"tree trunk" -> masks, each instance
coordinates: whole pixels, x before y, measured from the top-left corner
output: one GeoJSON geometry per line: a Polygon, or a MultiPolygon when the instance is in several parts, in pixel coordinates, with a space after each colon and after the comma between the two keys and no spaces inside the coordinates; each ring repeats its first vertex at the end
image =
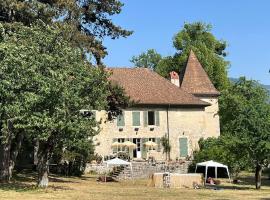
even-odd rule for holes
{"type": "Polygon", "coordinates": [[[5,144],[1,144],[0,147],[0,182],[8,182],[9,180],[9,168],[10,152],[10,142],[9,142],[5,144]]]}
{"type": "Polygon", "coordinates": [[[6,137],[2,138],[0,141],[0,182],[8,182],[9,180],[9,171],[10,153],[12,136],[12,128],[13,124],[12,124],[11,120],[8,120],[7,123],[6,137]]]}
{"type": "Polygon", "coordinates": [[[33,162],[34,164],[36,170],[37,168],[38,162],[38,158],[39,146],[39,142],[40,141],[36,140],[35,139],[34,144],[33,158],[33,162]]]}
{"type": "Polygon", "coordinates": [[[38,175],[38,184],[37,182],[38,187],[46,188],[48,186],[49,178],[48,180],[49,168],[49,160],[51,157],[52,152],[55,146],[56,142],[55,137],[54,139],[54,134],[56,134],[57,133],[53,133],[48,139],[46,142],[43,142],[39,141],[38,144],[38,163],[37,167],[38,175]]]}
{"type": "Polygon", "coordinates": [[[13,143],[12,144],[10,155],[9,168],[9,181],[12,177],[12,173],[15,166],[15,164],[19,151],[21,148],[22,142],[24,137],[24,133],[22,132],[18,132],[20,133],[17,133],[16,137],[13,143]]]}
{"type": "Polygon", "coordinates": [[[257,163],[256,168],[255,175],[256,189],[260,189],[261,187],[261,181],[262,167],[261,165],[257,163]]]}
{"type": "Polygon", "coordinates": [[[48,183],[49,181],[48,176],[49,172],[48,159],[48,155],[47,153],[43,154],[43,152],[41,152],[38,157],[38,163],[37,167],[38,175],[38,184],[37,182],[38,187],[44,188],[48,187],[48,183]]]}

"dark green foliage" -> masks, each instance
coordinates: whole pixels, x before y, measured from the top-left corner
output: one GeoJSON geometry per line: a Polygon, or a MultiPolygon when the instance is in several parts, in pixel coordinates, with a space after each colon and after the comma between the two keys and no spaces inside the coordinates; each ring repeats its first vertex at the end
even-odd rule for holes
{"type": "Polygon", "coordinates": [[[38,157],[39,162],[38,167],[39,175],[47,171],[47,161],[56,150],[65,149],[74,156],[72,163],[78,171],[86,163],[88,155],[93,153],[92,137],[99,132],[98,125],[94,118],[83,117],[79,111],[80,109],[97,110],[106,110],[110,113],[111,118],[116,116],[119,112],[120,105],[127,105],[128,98],[123,98],[122,90],[116,88],[110,85],[108,78],[109,74],[101,68],[92,67],[87,61],[83,60],[83,51],[78,48],[73,48],[62,34],[70,26],[55,26],[51,27],[46,25],[42,22],[38,22],[37,24],[27,27],[17,23],[2,25],[2,41],[0,44],[0,67],[1,85],[0,89],[1,95],[1,106],[0,110],[1,120],[1,144],[10,143],[14,133],[10,130],[23,129],[28,137],[39,141],[38,157]],[[7,127],[5,126],[11,122],[13,126],[7,127]]]}
{"type": "Polygon", "coordinates": [[[223,91],[220,101],[221,130],[223,137],[227,138],[224,147],[229,150],[230,157],[235,157],[240,159],[244,159],[248,167],[254,169],[256,176],[256,188],[259,189],[261,185],[261,176],[262,168],[269,164],[270,156],[270,114],[269,95],[268,91],[258,84],[256,81],[248,80],[242,77],[236,83],[232,83],[227,89],[223,91]]]}
{"type": "Polygon", "coordinates": [[[155,71],[157,66],[162,59],[161,55],[157,53],[154,49],[150,49],[146,51],[148,52],[144,52],[138,56],[133,56],[131,60],[130,61],[136,66],[134,67],[139,67],[148,68],[155,71]]]}
{"type": "Polygon", "coordinates": [[[212,160],[228,165],[231,174],[237,177],[239,172],[242,170],[249,169],[250,166],[247,159],[246,160],[245,154],[241,151],[239,151],[240,147],[235,143],[234,138],[229,137],[225,136],[222,136],[218,138],[199,139],[199,146],[200,150],[195,152],[194,153],[193,167],[192,171],[194,172],[194,167],[196,163],[212,160]]]}
{"type": "Polygon", "coordinates": [[[170,160],[170,156],[171,146],[169,142],[169,138],[167,136],[163,136],[161,139],[161,144],[163,148],[163,153],[165,153],[166,157],[166,161],[167,159],[170,160]]]}
{"type": "Polygon", "coordinates": [[[162,76],[164,77],[168,77],[171,71],[182,72],[186,64],[191,49],[193,50],[216,88],[221,91],[227,87],[229,83],[227,76],[228,62],[223,59],[226,55],[225,48],[226,50],[226,42],[216,39],[214,35],[211,32],[212,28],[211,25],[198,22],[193,23],[185,23],[183,29],[176,34],[173,39],[173,45],[176,49],[176,53],[171,56],[163,57],[154,50],[152,49],[148,50],[147,52],[135,57],[133,57],[131,61],[136,65],[150,68],[154,70],[162,76]]]}
{"type": "Polygon", "coordinates": [[[181,70],[185,65],[189,54],[191,49],[193,50],[210,78],[217,89],[221,90],[227,87],[228,84],[227,71],[228,62],[224,61],[224,57],[226,56],[225,47],[226,49],[226,44],[224,41],[218,40],[215,37],[211,32],[212,28],[211,25],[199,22],[195,22],[190,24],[186,23],[183,28],[174,38],[173,44],[177,51],[174,57],[178,65],[177,71],[181,70]]]}
{"type": "Polygon", "coordinates": [[[116,0],[38,0],[34,0],[30,1],[26,0],[0,0],[0,20],[4,22],[22,22],[23,24],[28,26],[38,20],[42,20],[45,24],[60,23],[69,24],[69,30],[65,33],[72,39],[71,43],[76,46],[79,47],[94,56],[99,64],[101,63],[101,59],[107,54],[106,49],[102,44],[102,39],[105,37],[109,37],[115,39],[122,36],[125,37],[129,36],[132,32],[125,30],[114,24],[110,18],[113,15],[119,14],[123,5],[120,1],[116,0]]]}

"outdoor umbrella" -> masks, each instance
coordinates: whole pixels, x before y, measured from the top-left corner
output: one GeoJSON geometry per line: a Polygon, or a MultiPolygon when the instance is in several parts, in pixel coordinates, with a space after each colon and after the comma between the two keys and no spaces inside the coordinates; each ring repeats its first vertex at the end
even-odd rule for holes
{"type": "Polygon", "coordinates": [[[115,142],[110,146],[114,147],[123,146],[123,143],[115,142]]]}
{"type": "Polygon", "coordinates": [[[125,146],[131,149],[135,149],[136,148],[136,144],[134,144],[134,143],[129,141],[124,141],[126,142],[122,143],[124,147],[125,146]]]}
{"type": "Polygon", "coordinates": [[[143,144],[148,147],[156,147],[157,145],[158,144],[152,141],[149,141],[143,144]]]}

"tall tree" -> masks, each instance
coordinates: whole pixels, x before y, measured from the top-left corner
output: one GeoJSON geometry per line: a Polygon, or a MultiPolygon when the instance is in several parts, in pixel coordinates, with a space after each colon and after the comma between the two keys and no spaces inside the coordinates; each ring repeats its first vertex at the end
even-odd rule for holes
{"type": "Polygon", "coordinates": [[[261,178],[262,168],[268,165],[270,160],[270,113],[269,96],[268,92],[257,83],[257,82],[240,78],[240,80],[228,88],[221,97],[220,112],[222,128],[221,132],[233,138],[235,143],[241,151],[245,153],[245,159],[249,161],[255,170],[255,178],[256,188],[260,190],[261,184],[261,178]]]}
{"type": "Polygon", "coordinates": [[[10,158],[11,142],[14,137],[14,130],[22,129],[31,137],[39,141],[38,158],[38,185],[41,187],[47,187],[48,183],[48,162],[56,148],[70,148],[75,145],[82,148],[87,146],[91,148],[91,138],[99,132],[96,128],[98,124],[93,117],[86,118],[80,114],[79,109],[97,110],[107,110],[114,117],[119,111],[119,106],[127,102],[117,95],[118,89],[113,89],[108,80],[108,74],[102,69],[92,67],[88,62],[83,59],[83,51],[78,48],[73,48],[62,33],[69,29],[69,26],[48,26],[42,22],[38,22],[37,24],[27,27],[17,23],[8,24],[4,24],[1,29],[0,56],[0,90],[1,94],[0,103],[1,126],[0,165],[0,177],[3,181],[8,179],[8,166],[10,158]]]}
{"type": "Polygon", "coordinates": [[[181,72],[185,66],[191,49],[193,50],[215,86],[217,89],[222,90],[226,88],[229,84],[229,81],[227,76],[228,62],[223,59],[226,55],[225,48],[226,50],[226,42],[217,39],[211,32],[211,25],[198,22],[193,23],[186,23],[181,31],[176,34],[173,39],[173,45],[177,51],[174,55],[168,56],[158,60],[158,62],[154,62],[152,54],[157,55],[161,57],[155,50],[149,50],[145,53],[143,53],[137,57],[133,57],[131,61],[135,63],[147,65],[148,62],[152,68],[161,75],[168,78],[170,72],[173,71],[181,72]]]}
{"type": "Polygon", "coordinates": [[[101,64],[101,60],[107,53],[105,48],[102,43],[103,37],[108,37],[115,39],[122,36],[125,37],[129,36],[133,32],[122,29],[120,26],[115,25],[110,18],[112,15],[119,14],[123,5],[120,1],[116,0],[41,0],[0,0],[0,21],[7,22],[22,22],[23,24],[28,26],[37,20],[42,20],[45,24],[58,23],[62,23],[69,24],[70,27],[67,33],[67,37],[72,38],[72,44],[79,47],[96,58],[97,64],[101,64]]]}
{"type": "Polygon", "coordinates": [[[133,56],[131,60],[130,61],[136,66],[134,67],[139,67],[148,68],[155,71],[158,64],[162,59],[162,56],[159,54],[153,49],[150,49],[145,52],[144,52],[137,56],[133,56]]]}

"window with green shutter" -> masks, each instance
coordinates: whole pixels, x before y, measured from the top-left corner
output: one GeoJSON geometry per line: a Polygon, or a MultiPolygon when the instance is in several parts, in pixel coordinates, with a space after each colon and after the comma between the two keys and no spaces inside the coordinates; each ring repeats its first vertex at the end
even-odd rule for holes
{"type": "Polygon", "coordinates": [[[160,111],[155,111],[155,125],[158,126],[160,125],[159,112],[160,111]]]}
{"type": "Polygon", "coordinates": [[[125,122],[124,111],[122,114],[117,116],[117,126],[125,126],[125,122]]]}
{"type": "Polygon", "coordinates": [[[186,157],[188,154],[188,142],[187,138],[179,138],[179,143],[180,153],[180,157],[186,157]]]}
{"type": "Polygon", "coordinates": [[[142,154],[141,154],[143,159],[146,159],[147,157],[147,146],[146,148],[145,143],[149,141],[148,138],[142,138],[142,154]]]}
{"type": "Polygon", "coordinates": [[[137,112],[132,112],[132,113],[133,124],[131,125],[136,126],[140,126],[140,112],[135,111],[137,112]]]}
{"type": "MultiPolygon", "coordinates": [[[[113,148],[113,153],[117,153],[118,150],[117,147],[113,147],[112,150],[113,148]]],[[[113,143],[118,141],[118,139],[117,138],[113,138],[112,144],[113,143]]]]}
{"type": "Polygon", "coordinates": [[[157,148],[157,152],[161,152],[161,139],[160,138],[156,138],[157,148]]]}
{"type": "Polygon", "coordinates": [[[148,125],[155,125],[155,112],[153,111],[148,111],[148,125]]]}
{"type": "Polygon", "coordinates": [[[144,123],[144,127],[147,127],[148,123],[148,111],[144,111],[143,113],[144,123]]]}

